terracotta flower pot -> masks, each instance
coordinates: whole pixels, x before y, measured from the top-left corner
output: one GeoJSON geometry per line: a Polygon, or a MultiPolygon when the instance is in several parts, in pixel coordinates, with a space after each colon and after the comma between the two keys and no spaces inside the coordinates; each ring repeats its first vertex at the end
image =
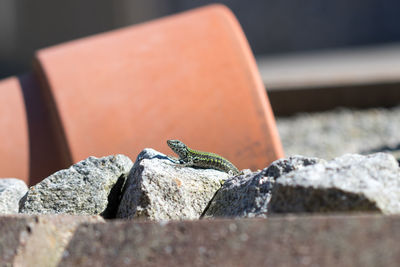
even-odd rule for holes
{"type": "Polygon", "coordinates": [[[172,154],[166,144],[166,139],[179,139],[196,149],[215,152],[229,159],[240,168],[262,168],[283,155],[272,111],[251,50],[238,22],[230,10],[221,5],[212,5],[138,25],[66,43],[41,50],[36,55],[36,71],[42,75],[55,105],[56,116],[60,123],[72,163],[92,155],[102,156],[120,152],[134,158],[144,147],[151,147],[166,153],[172,154]]]}
{"type": "Polygon", "coordinates": [[[0,178],[13,177],[24,180],[27,184],[32,185],[38,182],[50,174],[62,168],[68,163],[65,159],[64,154],[60,149],[55,137],[53,124],[50,120],[48,109],[37,81],[31,73],[17,77],[13,77],[0,81],[0,140],[0,178]]]}

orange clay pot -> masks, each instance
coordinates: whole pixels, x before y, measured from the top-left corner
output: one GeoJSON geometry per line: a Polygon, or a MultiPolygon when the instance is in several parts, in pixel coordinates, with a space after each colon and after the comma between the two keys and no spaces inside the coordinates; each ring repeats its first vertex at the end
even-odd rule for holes
{"type": "Polygon", "coordinates": [[[92,155],[101,156],[117,153],[125,154],[134,159],[143,148],[151,147],[168,154],[172,154],[166,144],[166,139],[180,139],[192,148],[217,153],[227,158],[240,168],[258,169],[283,156],[273,114],[251,50],[238,22],[229,9],[221,5],[211,5],[205,7],[130,27],[66,43],[41,50],[36,54],[36,71],[41,74],[54,106],[55,117],[62,129],[59,136],[66,141],[61,147],[68,147],[70,162],[76,162],[92,155]]]}
{"type": "Polygon", "coordinates": [[[253,56],[240,26],[231,11],[221,5],[212,5],[146,23],[94,36],[44,49],[37,53],[35,61],[35,77],[31,74],[0,81],[0,177],[14,177],[22,179],[32,185],[54,172],[92,155],[99,157],[119,153],[126,154],[134,160],[139,152],[148,146],[169,154],[173,154],[166,145],[166,139],[180,139],[192,148],[217,153],[227,158],[240,168],[258,169],[283,156],[273,114],[253,56]]]}
{"type": "Polygon", "coordinates": [[[49,114],[36,79],[32,74],[28,74],[18,77],[13,77],[0,81],[0,141],[0,178],[13,177],[24,180],[27,184],[32,185],[40,181],[47,176],[65,166],[67,163],[56,140],[49,114]]]}

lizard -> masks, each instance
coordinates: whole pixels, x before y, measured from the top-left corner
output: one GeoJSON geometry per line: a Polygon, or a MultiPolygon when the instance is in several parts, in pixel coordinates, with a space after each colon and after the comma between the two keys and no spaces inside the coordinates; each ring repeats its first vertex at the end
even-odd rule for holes
{"type": "Polygon", "coordinates": [[[200,151],[192,149],[187,146],[182,142],[178,140],[167,140],[167,144],[172,150],[175,153],[179,156],[179,162],[176,162],[184,166],[195,167],[216,169],[227,173],[231,175],[237,175],[241,173],[231,162],[221,156],[213,153],[200,151]]]}

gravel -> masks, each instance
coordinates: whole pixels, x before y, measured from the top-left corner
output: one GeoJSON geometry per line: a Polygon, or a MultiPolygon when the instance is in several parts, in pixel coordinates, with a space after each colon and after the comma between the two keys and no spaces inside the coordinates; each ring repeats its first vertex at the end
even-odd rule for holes
{"type": "Polygon", "coordinates": [[[299,154],[305,156],[329,159],[348,153],[356,153],[367,154],[373,152],[386,151],[390,151],[396,158],[400,157],[399,149],[400,151],[400,106],[389,109],[379,108],[374,108],[362,110],[354,110],[341,108],[326,112],[316,113],[301,113],[294,116],[282,118],[277,118],[277,124],[283,146],[285,151],[286,157],[299,154]]]}

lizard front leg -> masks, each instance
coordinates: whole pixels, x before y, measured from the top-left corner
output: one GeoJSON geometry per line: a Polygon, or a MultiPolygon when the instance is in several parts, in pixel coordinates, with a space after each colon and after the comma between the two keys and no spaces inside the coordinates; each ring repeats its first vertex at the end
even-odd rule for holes
{"type": "Polygon", "coordinates": [[[181,160],[180,165],[183,167],[193,167],[194,165],[193,158],[189,157],[191,158],[185,159],[187,160],[182,160],[181,158],[180,162],[181,160]]]}
{"type": "Polygon", "coordinates": [[[167,159],[176,164],[180,164],[181,163],[180,159],[179,159],[175,157],[167,156],[167,159]]]}

